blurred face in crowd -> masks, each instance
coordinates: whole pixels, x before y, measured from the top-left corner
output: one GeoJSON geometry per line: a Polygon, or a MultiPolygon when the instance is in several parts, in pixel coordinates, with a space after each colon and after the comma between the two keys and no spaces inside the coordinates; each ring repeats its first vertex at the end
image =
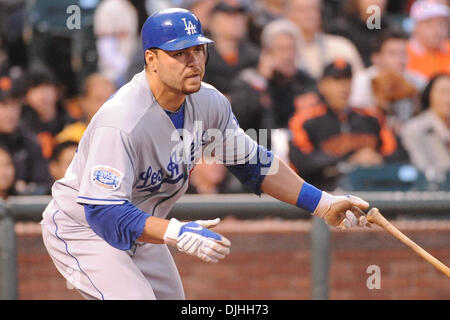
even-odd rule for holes
{"type": "Polygon", "coordinates": [[[290,35],[285,33],[278,33],[272,40],[271,48],[269,49],[269,53],[274,64],[274,69],[278,71],[284,75],[290,77],[294,75],[296,71],[296,42],[294,38],[290,35]]]}
{"type": "Polygon", "coordinates": [[[81,105],[83,112],[89,121],[91,119],[101,106],[114,93],[116,89],[115,85],[107,78],[99,74],[94,74],[88,78],[86,82],[85,95],[81,101],[81,105]]]}
{"type": "Polygon", "coordinates": [[[320,93],[324,96],[329,106],[336,112],[342,111],[346,107],[347,107],[351,89],[351,77],[347,78],[341,78],[325,77],[320,80],[318,85],[320,93]]]}
{"type": "Polygon", "coordinates": [[[217,0],[200,0],[202,1],[198,1],[189,9],[197,16],[201,23],[203,31],[209,30],[209,23],[210,15],[211,11],[217,2],[217,0]]]}
{"type": "Polygon", "coordinates": [[[209,29],[215,41],[216,40],[224,39],[228,40],[237,41],[243,39],[247,31],[247,18],[244,13],[237,12],[231,13],[218,11],[213,14],[209,22],[209,29]]]}
{"type": "Polygon", "coordinates": [[[442,119],[446,120],[450,120],[450,76],[443,76],[436,80],[431,90],[430,95],[430,109],[437,115],[442,119]]]}
{"type": "Polygon", "coordinates": [[[199,193],[217,193],[217,187],[224,179],[226,175],[226,169],[224,165],[215,163],[207,164],[209,163],[200,163],[196,165],[195,169],[192,173],[191,179],[196,188],[199,193]]]}
{"type": "Polygon", "coordinates": [[[76,146],[69,146],[64,149],[56,160],[50,162],[49,167],[49,171],[52,177],[55,181],[60,179],[64,177],[65,173],[71,162],[76,152],[77,148],[76,146]]]}
{"type": "Polygon", "coordinates": [[[32,109],[36,111],[42,121],[49,121],[53,120],[57,113],[58,90],[54,85],[50,84],[42,84],[35,87],[29,89],[27,93],[25,98],[27,103],[31,106],[32,109]]]}
{"type": "Polygon", "coordinates": [[[284,11],[285,4],[285,0],[264,0],[264,8],[276,16],[280,16],[283,15],[284,11]]]}
{"type": "Polygon", "coordinates": [[[15,99],[7,99],[0,102],[0,133],[6,134],[10,134],[15,131],[19,124],[21,113],[21,105],[19,100],[15,99]]]}
{"type": "Polygon", "coordinates": [[[307,35],[313,35],[321,30],[321,22],[322,18],[321,13],[321,0],[286,0],[290,2],[288,2],[287,11],[288,9],[287,15],[290,20],[297,25],[304,37],[307,37],[307,35]]]}
{"type": "Polygon", "coordinates": [[[0,148],[0,198],[6,198],[6,194],[13,184],[15,177],[15,169],[13,161],[9,153],[5,149],[0,148]]]}
{"type": "Polygon", "coordinates": [[[417,40],[425,47],[430,50],[436,50],[440,49],[448,38],[449,20],[444,17],[435,17],[418,22],[415,28],[414,35],[417,40]]]}
{"type": "Polygon", "coordinates": [[[373,14],[373,10],[369,10],[369,12],[367,12],[369,7],[373,6],[377,6],[380,10],[380,12],[382,15],[385,11],[387,3],[387,0],[358,0],[358,8],[359,14],[362,19],[362,20],[366,20],[369,16],[373,14]]]}
{"type": "Polygon", "coordinates": [[[385,41],[381,48],[380,52],[374,53],[373,58],[373,63],[377,66],[382,69],[393,71],[399,73],[403,73],[406,67],[407,63],[407,40],[403,39],[398,39],[392,38],[385,41]]]}

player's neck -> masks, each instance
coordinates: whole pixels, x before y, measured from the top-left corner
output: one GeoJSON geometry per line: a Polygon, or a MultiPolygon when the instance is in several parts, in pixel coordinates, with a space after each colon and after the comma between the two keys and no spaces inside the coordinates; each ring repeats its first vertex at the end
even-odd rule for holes
{"type": "Polygon", "coordinates": [[[169,88],[159,81],[158,81],[157,77],[151,77],[147,72],[146,74],[147,78],[151,91],[159,105],[164,109],[168,111],[173,112],[177,111],[184,101],[186,96],[182,93],[176,92],[170,88],[169,88]]]}

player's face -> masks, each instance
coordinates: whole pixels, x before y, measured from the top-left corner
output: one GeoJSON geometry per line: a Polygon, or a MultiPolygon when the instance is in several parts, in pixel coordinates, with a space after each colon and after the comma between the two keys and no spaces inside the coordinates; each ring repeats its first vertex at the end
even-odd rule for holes
{"type": "Polygon", "coordinates": [[[168,87],[187,95],[197,92],[200,88],[205,71],[206,55],[206,45],[199,45],[176,51],[165,51],[159,50],[158,53],[157,73],[162,83],[168,87]]]}

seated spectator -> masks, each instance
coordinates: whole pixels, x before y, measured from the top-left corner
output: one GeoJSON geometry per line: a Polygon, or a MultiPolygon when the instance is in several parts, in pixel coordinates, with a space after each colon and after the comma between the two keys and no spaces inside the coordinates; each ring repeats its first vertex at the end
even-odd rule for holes
{"type": "Polygon", "coordinates": [[[306,71],[317,80],[322,74],[324,66],[335,59],[340,58],[350,62],[354,71],[356,72],[364,69],[364,65],[356,47],[347,39],[343,37],[324,33],[321,31],[322,17],[321,12],[322,4],[322,0],[287,0],[286,15],[297,27],[300,35],[299,56],[299,67],[306,71]]]}
{"type": "Polygon", "coordinates": [[[15,169],[13,160],[11,156],[6,148],[0,145],[0,199],[6,200],[8,196],[12,195],[14,192],[15,173],[15,169]]]}
{"type": "Polygon", "coordinates": [[[448,38],[450,10],[447,4],[443,2],[439,2],[431,0],[420,0],[415,2],[411,8],[410,16],[415,25],[412,36],[408,45],[408,64],[407,69],[411,72],[416,73],[424,77],[428,80],[435,74],[443,72],[450,72],[450,42],[448,38]]]}
{"type": "Polygon", "coordinates": [[[285,0],[261,0],[254,3],[250,14],[248,30],[249,38],[257,47],[261,47],[261,36],[263,28],[272,21],[284,18],[285,8],[285,0]]]}
{"type": "Polygon", "coordinates": [[[386,161],[396,161],[405,160],[405,154],[399,146],[395,135],[375,118],[362,109],[350,108],[348,102],[351,87],[352,73],[351,65],[343,60],[337,60],[325,67],[324,73],[318,84],[319,91],[323,100],[313,107],[298,109],[288,124],[294,138],[290,144],[289,157],[292,164],[302,176],[310,180],[315,184],[326,190],[332,190],[336,187],[337,179],[339,175],[339,164],[346,163],[355,166],[367,166],[380,165],[386,161]]]}
{"type": "Polygon", "coordinates": [[[78,147],[78,143],[73,141],[67,141],[56,145],[54,149],[53,148],[53,153],[50,159],[49,164],[49,171],[54,181],[58,180],[64,177],[65,173],[71,162],[76,152],[78,147]]]}
{"type": "Polygon", "coordinates": [[[276,20],[266,25],[261,36],[262,48],[257,68],[248,68],[242,71],[232,83],[229,96],[236,117],[244,130],[251,128],[257,129],[264,128],[287,128],[289,118],[294,114],[294,100],[296,96],[316,89],[316,82],[310,76],[296,67],[297,39],[298,34],[294,25],[286,20],[276,20]]]}
{"type": "Polygon", "coordinates": [[[116,89],[115,85],[106,77],[98,73],[94,73],[87,78],[84,83],[82,95],[79,100],[82,115],[81,120],[66,126],[61,132],[56,135],[55,139],[56,143],[61,143],[65,141],[72,141],[79,142],[87,126],[97,111],[108,98],[112,96],[116,89]]]}
{"type": "Polygon", "coordinates": [[[27,127],[20,123],[21,111],[21,99],[22,95],[17,84],[13,82],[8,78],[2,78],[0,81],[0,143],[5,147],[12,157],[16,171],[16,176],[15,189],[18,194],[43,194],[48,188],[51,178],[48,172],[46,160],[42,157],[42,153],[36,137],[27,127]]]}
{"type": "Polygon", "coordinates": [[[43,156],[47,159],[51,156],[54,143],[54,137],[69,123],[74,121],[61,104],[58,90],[57,83],[50,71],[42,69],[30,70],[26,80],[27,86],[25,97],[25,103],[21,117],[22,121],[26,127],[36,134],[41,147],[43,156]]]}
{"type": "Polygon", "coordinates": [[[425,110],[420,114],[406,123],[401,131],[401,136],[403,143],[409,154],[412,162],[417,168],[423,172],[429,181],[439,183],[445,181],[445,174],[450,171],[450,73],[440,74],[432,78],[424,90],[421,103],[425,110]]]}
{"type": "Polygon", "coordinates": [[[398,127],[418,112],[417,92],[423,89],[426,84],[421,77],[417,77],[406,70],[407,60],[407,35],[400,31],[394,30],[385,30],[375,42],[372,57],[373,65],[365,70],[355,74],[352,81],[352,87],[350,99],[350,105],[354,107],[366,108],[367,107],[378,107],[382,115],[388,116],[391,128],[398,127]]]}
{"type": "Polygon", "coordinates": [[[332,20],[333,24],[328,32],[343,36],[351,41],[356,47],[366,67],[370,66],[372,63],[372,42],[375,41],[381,32],[389,27],[389,22],[385,17],[385,13],[388,0],[351,0],[346,3],[343,16],[332,20]],[[368,25],[373,11],[367,9],[372,6],[377,6],[380,11],[380,28],[369,28],[368,25]]]}
{"type": "Polygon", "coordinates": [[[203,81],[212,85],[224,94],[228,94],[232,80],[236,77],[239,72],[245,68],[257,65],[259,53],[256,47],[249,42],[246,38],[247,28],[247,9],[240,4],[236,5],[231,5],[225,2],[219,2],[214,8],[211,13],[209,27],[212,39],[216,42],[209,47],[209,60],[206,69],[205,77],[203,81]]]}
{"type": "Polygon", "coordinates": [[[127,77],[127,70],[136,53],[137,48],[139,44],[138,29],[138,13],[134,6],[127,0],[104,0],[97,6],[94,16],[94,32],[97,39],[96,44],[98,55],[98,68],[99,72],[109,78],[115,85],[119,87],[126,83],[127,77]]]}
{"type": "Polygon", "coordinates": [[[191,11],[197,16],[201,23],[203,32],[205,33],[209,33],[209,22],[211,13],[214,7],[218,2],[218,0],[184,0],[181,7],[191,11]]]}
{"type": "Polygon", "coordinates": [[[405,122],[409,120],[413,115],[417,113],[417,97],[418,91],[411,82],[408,81],[399,74],[393,71],[386,70],[381,72],[372,80],[371,85],[375,99],[375,107],[373,110],[376,116],[391,129],[397,134],[405,122]]]}

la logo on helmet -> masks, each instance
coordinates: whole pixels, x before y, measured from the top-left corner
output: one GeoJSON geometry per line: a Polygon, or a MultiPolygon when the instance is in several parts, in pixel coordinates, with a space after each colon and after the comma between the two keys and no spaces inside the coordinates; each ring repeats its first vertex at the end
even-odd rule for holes
{"type": "Polygon", "coordinates": [[[193,21],[186,22],[186,18],[182,18],[183,22],[184,22],[185,28],[184,30],[186,30],[188,35],[195,34],[197,33],[196,26],[191,22],[193,21]]]}

